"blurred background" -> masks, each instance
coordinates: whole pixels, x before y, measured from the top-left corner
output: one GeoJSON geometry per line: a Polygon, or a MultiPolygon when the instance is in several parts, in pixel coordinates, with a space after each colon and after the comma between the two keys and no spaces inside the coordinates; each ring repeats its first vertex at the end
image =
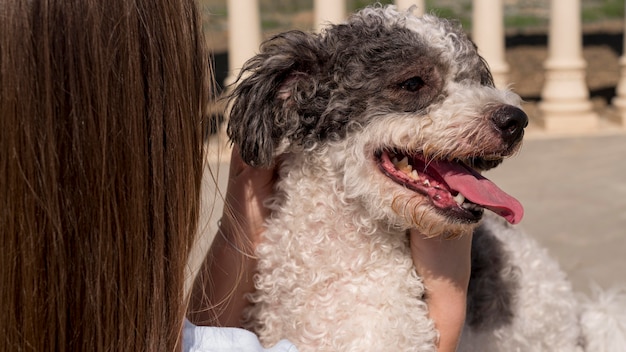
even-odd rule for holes
{"type": "MultiPolygon", "coordinates": [[[[525,218],[519,226],[547,248],[570,277],[576,290],[588,293],[593,282],[605,288],[626,284],[626,109],[620,101],[626,101],[626,78],[621,79],[623,60],[625,0],[487,0],[501,5],[501,12],[485,10],[477,17],[474,11],[479,0],[424,0],[424,11],[460,21],[470,37],[474,32],[473,17],[494,21],[502,26],[502,38],[495,39],[502,48],[502,62],[508,87],[524,98],[523,106],[531,120],[522,151],[486,175],[502,188],[520,200],[525,207],[525,218]],[[552,125],[547,119],[555,93],[558,105],[581,108],[586,112],[566,111],[557,116],[559,123],[552,125]],[[553,17],[551,7],[558,2],[567,12],[576,6],[576,15],[566,15],[564,21],[575,19],[577,23],[561,22],[553,17]],[[568,61],[567,57],[555,57],[564,53],[574,57],[569,68],[555,69],[547,62],[568,61]],[[579,90],[574,97],[558,101],[560,92],[568,90],[570,86],[579,90]],[[551,75],[562,80],[550,89],[548,69],[557,71],[551,75]],[[558,30],[564,31],[567,38],[549,37],[558,30]],[[570,44],[579,48],[550,47],[551,40],[553,45],[570,44]]],[[[230,36],[229,20],[248,11],[253,0],[199,0],[204,16],[204,29],[214,57],[215,78],[221,89],[238,67],[229,67],[229,46],[236,46],[241,42],[230,36]]],[[[252,37],[259,36],[259,41],[279,32],[291,29],[316,30],[315,0],[258,0],[259,28],[235,28],[252,37]]],[[[228,170],[229,150],[223,134],[217,133],[209,141],[218,147],[211,150],[205,197],[213,193],[216,179],[219,189],[224,190],[228,170]]],[[[210,242],[222,210],[219,196],[204,199],[206,204],[217,204],[204,209],[206,221],[203,239],[197,249],[196,262],[200,261],[210,242]]],[[[345,0],[345,15],[375,2],[361,0],[345,0]]],[[[223,121],[222,108],[218,103],[214,113],[217,120],[223,121]]],[[[384,5],[394,1],[381,1],[384,5]]]]}
{"type": "MultiPolygon", "coordinates": [[[[547,57],[547,39],[550,14],[550,0],[503,0],[506,58],[509,65],[512,88],[526,100],[535,101],[539,99],[543,82],[543,63],[547,57]]],[[[592,98],[602,97],[594,102],[600,107],[612,97],[619,78],[618,59],[622,52],[622,33],[624,29],[624,0],[583,0],[581,6],[581,15],[583,31],[583,54],[588,66],[587,82],[591,91],[592,98]]],[[[258,0],[262,32],[262,38],[267,38],[274,34],[290,29],[311,30],[315,28],[314,19],[314,0],[258,0]]],[[[204,16],[204,26],[208,42],[214,53],[217,63],[215,70],[217,82],[222,86],[228,73],[228,17],[227,0],[199,0],[204,16]]],[[[425,11],[443,17],[459,20],[470,35],[472,30],[472,0],[425,0],[425,11]]],[[[377,2],[362,0],[346,0],[346,12],[349,13],[377,2]]],[[[379,3],[390,4],[393,0],[386,0],[379,3]]]]}

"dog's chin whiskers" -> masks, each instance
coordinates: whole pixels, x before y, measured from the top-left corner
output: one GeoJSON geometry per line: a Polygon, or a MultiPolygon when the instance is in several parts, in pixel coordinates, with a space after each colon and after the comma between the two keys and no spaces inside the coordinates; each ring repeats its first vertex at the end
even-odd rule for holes
{"type": "Polygon", "coordinates": [[[415,226],[418,224],[417,217],[417,213],[418,215],[417,209],[419,206],[420,205],[416,204],[413,206],[413,210],[410,215],[411,217],[412,222],[415,226]]]}
{"type": "Polygon", "coordinates": [[[399,200],[399,196],[398,195],[394,195],[392,199],[390,207],[394,212],[396,214],[401,216],[402,214],[399,210],[397,204],[399,200]]]}
{"type": "Polygon", "coordinates": [[[423,226],[421,224],[425,223],[424,222],[424,218],[426,215],[425,211],[420,213],[420,218],[419,223],[415,224],[417,225],[421,227],[423,226]]]}

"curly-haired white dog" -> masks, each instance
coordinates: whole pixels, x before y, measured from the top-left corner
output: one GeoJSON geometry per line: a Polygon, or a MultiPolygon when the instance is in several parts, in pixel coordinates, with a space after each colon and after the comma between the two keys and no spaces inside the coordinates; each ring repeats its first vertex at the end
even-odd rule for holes
{"type": "Polygon", "coordinates": [[[495,166],[519,149],[527,119],[516,94],[495,88],[490,72],[474,45],[457,25],[430,15],[419,18],[391,7],[369,7],[352,16],[345,24],[335,25],[318,35],[294,31],[281,34],[264,43],[259,54],[245,64],[243,77],[233,91],[229,134],[248,164],[268,167],[281,155],[280,174],[276,195],[268,205],[273,211],[263,243],[256,248],[259,261],[253,305],[246,313],[246,321],[267,345],[286,337],[304,351],[434,351],[437,335],[424,300],[425,288],[412,263],[406,230],[416,228],[426,236],[460,236],[474,232],[471,278],[467,322],[461,349],[469,351],[574,351],[587,343],[581,330],[578,305],[564,274],[535,242],[500,219],[517,224],[524,213],[520,204],[479,173],[495,166]],[[483,209],[491,210],[482,222],[483,209]]]}

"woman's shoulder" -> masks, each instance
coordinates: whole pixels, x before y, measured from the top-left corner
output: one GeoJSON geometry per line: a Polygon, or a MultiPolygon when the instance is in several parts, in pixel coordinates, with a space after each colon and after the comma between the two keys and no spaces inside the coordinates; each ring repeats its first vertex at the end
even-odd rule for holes
{"type": "Polygon", "coordinates": [[[184,352],[297,352],[296,346],[285,340],[281,341],[271,348],[264,348],[259,341],[256,335],[249,331],[242,329],[201,326],[197,326],[185,319],[183,331],[183,338],[184,352]]]}

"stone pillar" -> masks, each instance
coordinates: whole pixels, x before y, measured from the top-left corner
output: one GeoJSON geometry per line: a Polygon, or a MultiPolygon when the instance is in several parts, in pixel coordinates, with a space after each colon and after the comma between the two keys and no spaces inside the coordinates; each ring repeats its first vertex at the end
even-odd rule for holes
{"type": "Polygon", "coordinates": [[[314,24],[317,31],[323,28],[326,24],[331,23],[340,23],[344,21],[346,17],[346,0],[314,0],[314,24]]]}
{"type": "Polygon", "coordinates": [[[417,16],[422,16],[425,12],[425,1],[423,0],[395,0],[395,4],[398,8],[400,10],[404,10],[409,9],[412,5],[416,5],[416,9],[412,12],[417,16]]]}
{"type": "Polygon", "coordinates": [[[503,7],[502,0],[473,0],[472,25],[472,39],[478,47],[478,51],[488,63],[492,73],[496,87],[501,88],[506,88],[508,84],[509,67],[505,58],[505,43],[504,24],[503,7]]]}
{"type": "Polygon", "coordinates": [[[234,82],[242,67],[245,62],[257,53],[261,42],[261,34],[260,13],[258,0],[227,0],[228,22],[228,33],[229,74],[224,84],[228,85],[234,82]]]}
{"type": "Polygon", "coordinates": [[[619,60],[620,68],[620,79],[617,86],[616,91],[616,97],[613,98],[612,103],[616,109],[618,114],[617,118],[620,125],[626,128],[626,20],[623,34],[623,51],[622,55],[619,60]]]}
{"type": "Polygon", "coordinates": [[[551,0],[550,26],[548,41],[548,57],[544,64],[545,71],[545,82],[541,95],[542,101],[538,104],[541,115],[541,125],[549,132],[577,133],[596,129],[598,124],[598,116],[593,112],[585,77],[586,63],[583,58],[582,51],[581,4],[580,0],[551,0]]]}

